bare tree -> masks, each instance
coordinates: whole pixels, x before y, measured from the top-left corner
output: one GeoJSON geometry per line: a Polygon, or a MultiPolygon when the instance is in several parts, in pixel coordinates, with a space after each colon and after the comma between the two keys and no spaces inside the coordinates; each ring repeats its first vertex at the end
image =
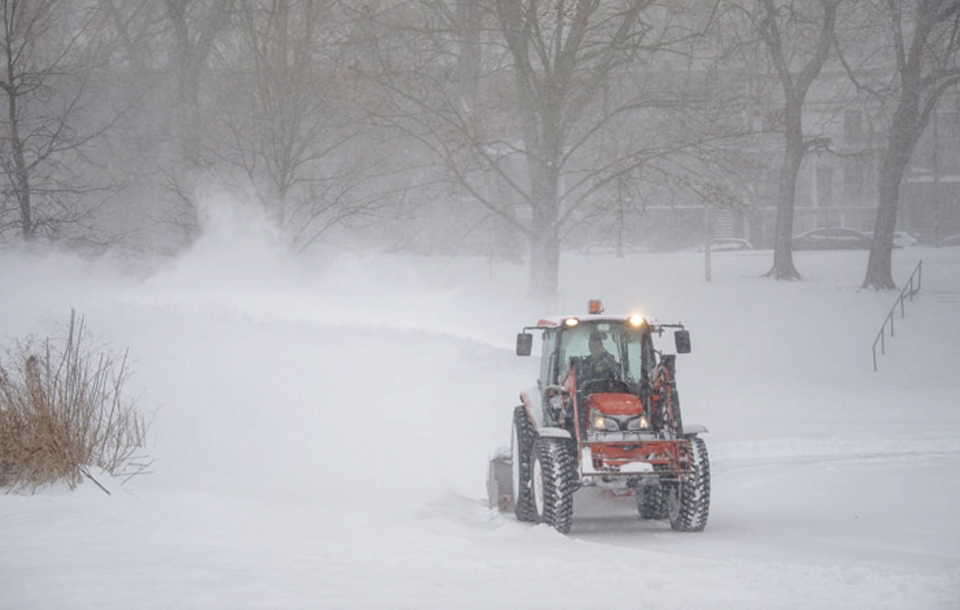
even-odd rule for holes
{"type": "Polygon", "coordinates": [[[882,156],[879,177],[879,202],[873,240],[862,288],[891,289],[897,288],[892,276],[892,250],[899,206],[900,184],[915,147],[943,93],[960,82],[960,67],[957,60],[960,53],[960,0],[917,0],[905,3],[888,0],[880,4],[888,14],[892,28],[896,81],[895,106],[882,156]]]}
{"type": "MultiPolygon", "coordinates": [[[[557,294],[560,247],[566,232],[578,228],[593,205],[611,210],[609,200],[622,184],[654,178],[659,188],[682,173],[673,186],[696,181],[686,170],[693,165],[694,149],[716,136],[713,124],[666,65],[651,70],[652,57],[665,60],[668,50],[683,62],[694,61],[688,51],[713,13],[708,9],[657,5],[653,0],[636,0],[620,3],[511,0],[495,0],[481,18],[460,19],[448,3],[422,1],[412,5],[427,8],[444,7],[448,10],[410,11],[414,18],[404,26],[384,25],[373,54],[380,71],[373,75],[382,89],[371,109],[374,120],[400,130],[440,159],[461,197],[483,206],[526,238],[530,251],[530,283],[533,294],[550,299],[557,294]],[[459,77],[471,64],[465,54],[468,27],[480,28],[485,50],[481,62],[481,103],[464,103],[459,77]]],[[[397,19],[396,5],[388,16],[397,19]]]]}
{"type": "Polygon", "coordinates": [[[87,154],[87,147],[93,139],[103,134],[112,122],[108,120],[96,127],[86,128],[83,123],[91,74],[97,61],[92,49],[98,40],[91,28],[91,13],[61,0],[0,0],[0,52],[5,60],[0,71],[0,86],[5,102],[0,139],[0,167],[6,177],[5,200],[0,210],[0,232],[13,228],[28,242],[40,235],[57,236],[65,226],[76,224],[89,215],[90,210],[79,203],[84,194],[99,187],[80,171],[82,167],[91,165],[93,161],[87,154]],[[15,215],[5,214],[9,201],[15,202],[15,215]]]}
{"type": "Polygon", "coordinates": [[[183,230],[188,237],[196,233],[197,221],[193,190],[196,186],[197,178],[206,166],[203,151],[206,132],[205,105],[201,94],[211,55],[218,40],[230,24],[235,4],[228,0],[163,0],[163,7],[172,32],[168,50],[172,54],[176,80],[176,103],[170,108],[174,112],[176,133],[180,149],[180,159],[171,179],[170,187],[177,200],[169,221],[183,230]]]}
{"type": "Polygon", "coordinates": [[[599,2],[583,2],[540,6],[535,2],[500,0],[495,4],[498,24],[512,57],[516,95],[530,185],[527,198],[534,214],[528,234],[531,245],[531,282],[535,292],[550,295],[556,292],[559,273],[560,231],[562,209],[561,176],[574,124],[580,121],[587,106],[602,89],[604,82],[619,64],[636,52],[645,32],[640,16],[653,3],[645,0],[628,2],[620,14],[598,15],[599,2]]]}
{"type": "Polygon", "coordinates": [[[238,35],[235,46],[225,46],[218,54],[216,67],[224,76],[216,93],[223,102],[215,122],[220,127],[217,141],[210,146],[221,166],[217,171],[229,181],[254,190],[260,203],[301,249],[312,245],[332,226],[370,211],[377,204],[369,198],[357,196],[356,191],[380,174],[373,142],[357,142],[363,131],[349,99],[349,79],[337,71],[344,64],[340,42],[342,21],[336,0],[275,0],[243,2],[237,13],[238,35]],[[358,148],[368,148],[362,155],[358,148]]]}
{"type": "Polygon", "coordinates": [[[804,157],[808,150],[821,144],[822,139],[805,137],[802,120],[805,101],[810,88],[827,61],[834,41],[838,7],[843,0],[794,1],[758,0],[751,4],[733,3],[740,16],[746,16],[752,23],[770,59],[783,95],[782,121],[783,125],[783,157],[779,173],[774,258],[773,266],[767,275],[779,280],[795,280],[801,277],[794,264],[792,254],[792,238],[798,174],[804,157]]]}
{"type": "Polygon", "coordinates": [[[115,0],[100,0],[100,10],[99,34],[105,38],[107,43],[114,51],[113,57],[120,65],[116,67],[122,71],[126,68],[136,74],[145,75],[155,70],[163,45],[164,26],[167,22],[166,11],[162,5],[149,2],[138,2],[132,3],[115,0]]]}
{"type": "Polygon", "coordinates": [[[200,152],[201,146],[200,136],[202,132],[202,107],[200,97],[202,77],[217,38],[229,24],[232,4],[226,0],[164,0],[164,6],[174,34],[172,42],[178,77],[179,115],[181,119],[179,125],[179,136],[185,162],[194,166],[202,165],[200,152]]]}

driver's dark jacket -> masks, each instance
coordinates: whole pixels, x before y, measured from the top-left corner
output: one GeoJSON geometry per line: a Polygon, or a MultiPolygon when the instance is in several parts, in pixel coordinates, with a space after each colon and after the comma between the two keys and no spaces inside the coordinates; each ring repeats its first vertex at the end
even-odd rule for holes
{"type": "Polygon", "coordinates": [[[583,380],[602,379],[612,379],[619,378],[619,364],[612,354],[605,351],[596,357],[591,355],[584,358],[581,365],[581,375],[583,380]]]}

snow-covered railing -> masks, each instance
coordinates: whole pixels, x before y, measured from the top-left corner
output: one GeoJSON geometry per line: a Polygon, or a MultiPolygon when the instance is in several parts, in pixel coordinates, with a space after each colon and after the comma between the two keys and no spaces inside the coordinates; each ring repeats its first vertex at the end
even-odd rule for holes
{"type": "Polygon", "coordinates": [[[874,371],[878,371],[877,362],[877,344],[880,343],[881,355],[885,354],[885,339],[886,329],[889,323],[889,332],[891,337],[895,337],[894,313],[899,305],[901,318],[905,317],[905,309],[904,302],[908,297],[912,303],[914,295],[920,291],[922,276],[922,259],[917,265],[885,319],[877,336],[873,343],[872,350],[874,371]]]}

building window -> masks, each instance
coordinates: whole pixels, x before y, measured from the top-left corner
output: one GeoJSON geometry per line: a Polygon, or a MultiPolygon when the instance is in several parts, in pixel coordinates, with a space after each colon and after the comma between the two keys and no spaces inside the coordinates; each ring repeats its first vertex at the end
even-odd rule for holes
{"type": "Polygon", "coordinates": [[[960,112],[942,112],[937,114],[936,119],[937,139],[939,143],[938,157],[938,165],[941,173],[957,173],[960,169],[960,151],[955,143],[960,141],[960,112]]]}
{"type": "Polygon", "coordinates": [[[862,196],[864,191],[864,168],[862,164],[858,159],[852,158],[847,158],[844,170],[844,197],[852,199],[856,199],[862,196]]]}
{"type": "Polygon", "coordinates": [[[863,116],[861,110],[849,109],[844,112],[844,132],[845,140],[848,145],[858,145],[863,143],[863,116]]]}
{"type": "Polygon", "coordinates": [[[833,205],[833,190],[832,186],[833,174],[833,169],[829,167],[818,167],[816,170],[816,205],[820,207],[829,207],[833,205]]]}

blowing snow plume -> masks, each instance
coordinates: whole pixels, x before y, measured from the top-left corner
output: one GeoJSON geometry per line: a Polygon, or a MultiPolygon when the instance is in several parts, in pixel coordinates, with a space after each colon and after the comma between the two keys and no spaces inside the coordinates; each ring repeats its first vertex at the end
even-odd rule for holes
{"type": "Polygon", "coordinates": [[[497,420],[490,406],[509,405],[519,380],[495,388],[483,382],[485,369],[504,367],[516,319],[498,327],[503,308],[489,307],[481,288],[463,288],[462,267],[448,269],[449,261],[350,254],[321,265],[295,258],[261,212],[222,195],[208,199],[203,207],[202,235],[189,250],[144,282],[130,285],[98,300],[96,314],[110,318],[113,331],[131,346],[141,386],[161,405],[155,425],[156,460],[152,485],[253,491],[290,488],[319,493],[333,485],[368,488],[434,488],[440,480],[459,479],[469,470],[468,481],[481,485],[486,454],[501,433],[484,427],[497,420]]]}

